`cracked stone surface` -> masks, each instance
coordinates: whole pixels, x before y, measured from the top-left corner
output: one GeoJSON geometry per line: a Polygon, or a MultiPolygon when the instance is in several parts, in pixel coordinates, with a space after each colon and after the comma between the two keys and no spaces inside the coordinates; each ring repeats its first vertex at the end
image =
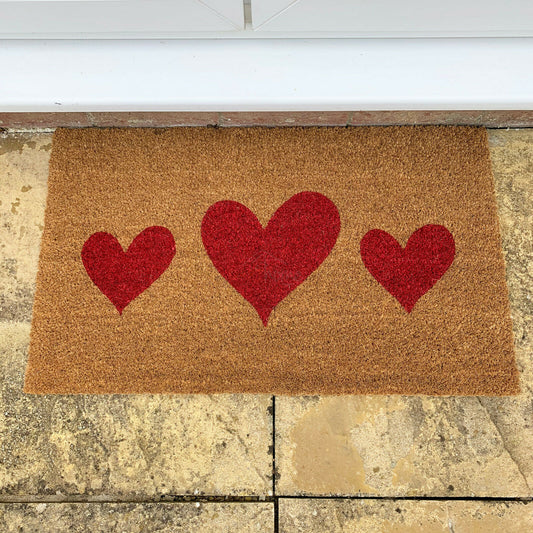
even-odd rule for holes
{"type": "Polygon", "coordinates": [[[89,504],[39,503],[37,504],[0,504],[0,530],[4,533],[53,533],[63,532],[82,533],[105,533],[116,532],[139,533],[215,533],[236,531],[244,533],[263,533],[272,532],[273,517],[273,505],[268,503],[195,503],[153,504],[147,503],[139,504],[129,503],[125,504],[93,503],[89,504]]]}
{"type": "Polygon", "coordinates": [[[311,495],[450,496],[533,497],[533,234],[533,130],[493,130],[489,134],[504,253],[506,258],[517,362],[521,375],[521,395],[512,398],[365,396],[330,397],[276,397],[276,439],[277,493],[284,495],[306,494],[311,495]]]}
{"type": "Polygon", "coordinates": [[[44,498],[60,501],[79,496],[88,499],[135,500],[158,500],[173,494],[250,495],[267,496],[271,489],[272,458],[270,448],[272,441],[271,397],[265,395],[165,396],[137,395],[79,396],[35,396],[22,393],[30,329],[31,312],[46,194],[46,185],[51,139],[50,134],[0,136],[0,468],[0,501],[44,498]]]}
{"type": "Polygon", "coordinates": [[[324,533],[450,533],[523,533],[533,530],[533,503],[510,502],[440,501],[401,501],[312,499],[300,500],[281,499],[279,503],[280,522],[279,533],[296,533],[303,532],[324,533]]]}

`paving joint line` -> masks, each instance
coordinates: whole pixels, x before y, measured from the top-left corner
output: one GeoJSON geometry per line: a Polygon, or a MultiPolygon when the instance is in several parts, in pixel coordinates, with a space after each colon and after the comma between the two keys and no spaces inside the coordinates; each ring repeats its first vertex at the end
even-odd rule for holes
{"type": "Polygon", "coordinates": [[[273,500],[274,512],[274,533],[279,533],[279,499],[276,492],[277,471],[276,458],[276,397],[274,394],[272,397],[272,468],[272,496],[273,500]]]}

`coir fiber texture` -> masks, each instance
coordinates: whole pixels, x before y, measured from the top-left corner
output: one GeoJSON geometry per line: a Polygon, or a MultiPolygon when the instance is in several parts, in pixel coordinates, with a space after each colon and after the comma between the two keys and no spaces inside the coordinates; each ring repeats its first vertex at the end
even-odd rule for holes
{"type": "Polygon", "coordinates": [[[507,395],[519,392],[503,260],[486,133],[483,129],[460,127],[387,127],[383,128],[210,129],[206,128],[56,130],[50,165],[49,188],[36,291],[25,391],[31,393],[202,393],[351,394],[384,393],[447,395],[507,395]]]}

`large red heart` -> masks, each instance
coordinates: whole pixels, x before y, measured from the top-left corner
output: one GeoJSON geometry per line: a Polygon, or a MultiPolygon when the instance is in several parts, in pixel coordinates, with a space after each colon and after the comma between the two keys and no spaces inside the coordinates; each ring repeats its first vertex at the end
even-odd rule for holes
{"type": "Polygon", "coordinates": [[[175,241],[170,231],[164,227],[154,226],[147,228],[137,235],[125,253],[117,239],[111,234],[104,232],[96,232],[88,238],[82,249],[81,255],[84,266],[90,278],[100,290],[115,306],[121,315],[127,305],[145,290],[167,269],[175,254],[175,241]]]}
{"type": "Polygon", "coordinates": [[[455,252],[455,245],[453,236],[443,225],[425,225],[414,232],[409,238],[405,249],[386,231],[375,229],[368,232],[360,242],[360,251],[363,262],[374,278],[390,293],[397,299],[407,312],[411,311],[418,300],[423,295],[442,277],[454,260],[455,252]]]}
{"type": "Polygon", "coordinates": [[[323,195],[313,192],[303,192],[293,196],[278,209],[264,229],[253,212],[236,201],[221,201],[214,204],[207,211],[202,222],[202,238],[206,251],[217,270],[256,310],[265,326],[274,307],[307,278],[326,258],[335,244],[340,228],[340,218],[336,205],[323,195]]]}

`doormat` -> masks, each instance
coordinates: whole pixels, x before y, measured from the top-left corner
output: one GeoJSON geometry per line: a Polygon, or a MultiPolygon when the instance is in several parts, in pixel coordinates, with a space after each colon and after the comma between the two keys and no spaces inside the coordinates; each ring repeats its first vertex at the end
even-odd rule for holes
{"type": "Polygon", "coordinates": [[[25,389],[29,393],[206,393],[511,395],[519,391],[504,267],[486,131],[467,127],[367,127],[363,128],[216,129],[212,128],[57,130],[54,137],[25,389]]]}

